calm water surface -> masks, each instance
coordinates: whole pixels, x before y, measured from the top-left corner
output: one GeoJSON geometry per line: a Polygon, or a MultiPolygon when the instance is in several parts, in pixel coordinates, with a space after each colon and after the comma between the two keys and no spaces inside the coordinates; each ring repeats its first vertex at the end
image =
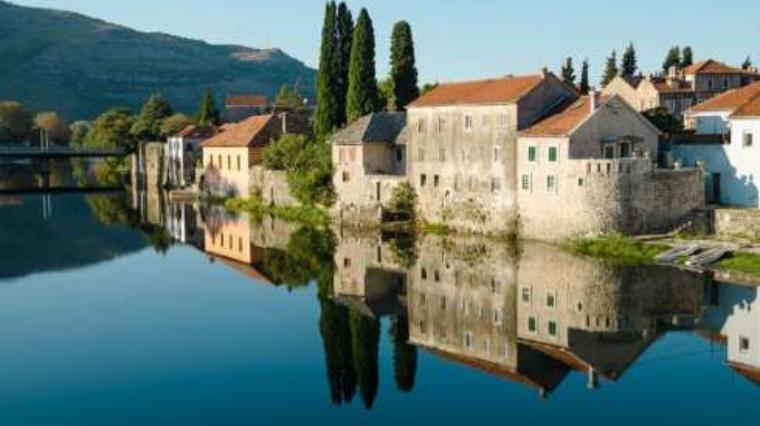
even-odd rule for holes
{"type": "Polygon", "coordinates": [[[58,196],[44,206],[41,197],[0,198],[0,425],[89,425],[398,424],[419,423],[465,425],[487,420],[490,424],[707,424],[754,423],[760,413],[760,310],[755,287],[730,284],[669,269],[617,267],[568,255],[554,248],[529,243],[520,249],[481,240],[433,237],[412,241],[371,234],[323,233],[265,218],[258,221],[205,208],[166,204],[158,193],[120,197],[58,196]]]}

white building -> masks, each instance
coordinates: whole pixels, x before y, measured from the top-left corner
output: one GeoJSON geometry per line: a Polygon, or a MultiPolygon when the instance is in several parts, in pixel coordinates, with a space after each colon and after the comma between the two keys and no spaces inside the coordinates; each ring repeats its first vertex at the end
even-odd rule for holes
{"type": "Polygon", "coordinates": [[[216,134],[216,130],[212,127],[203,127],[192,125],[187,127],[175,135],[168,138],[168,142],[165,147],[165,155],[167,166],[167,181],[171,186],[182,188],[191,185],[195,182],[195,165],[202,157],[201,152],[200,143],[216,134]]]}

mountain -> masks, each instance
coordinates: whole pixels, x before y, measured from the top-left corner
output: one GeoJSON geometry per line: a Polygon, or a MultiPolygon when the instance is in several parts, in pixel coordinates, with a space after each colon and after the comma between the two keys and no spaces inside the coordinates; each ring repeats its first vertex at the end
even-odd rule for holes
{"type": "Polygon", "coordinates": [[[305,96],[314,97],[315,71],[277,49],[257,49],[233,45],[219,45],[158,33],[146,33],[71,12],[19,6],[0,0],[0,99],[12,99],[20,101],[34,111],[53,110],[63,113],[68,119],[91,119],[107,108],[127,107],[137,111],[149,94],[160,91],[179,112],[194,113],[205,87],[212,86],[219,101],[229,93],[262,93],[273,96],[282,84],[298,84],[305,96]]]}

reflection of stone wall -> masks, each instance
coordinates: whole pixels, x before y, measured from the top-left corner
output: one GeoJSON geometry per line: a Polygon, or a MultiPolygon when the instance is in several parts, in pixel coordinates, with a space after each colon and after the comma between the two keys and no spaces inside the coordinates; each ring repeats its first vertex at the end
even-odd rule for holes
{"type": "Polygon", "coordinates": [[[383,241],[379,235],[369,234],[358,234],[356,235],[339,235],[335,255],[335,263],[337,268],[334,278],[334,292],[336,296],[373,297],[387,292],[390,287],[397,288],[400,280],[405,285],[406,273],[393,252],[389,244],[383,241]]]}
{"type": "Polygon", "coordinates": [[[287,178],[286,172],[280,171],[268,170],[261,166],[255,166],[250,169],[251,176],[250,179],[250,194],[260,194],[263,204],[272,205],[283,207],[292,207],[300,204],[296,198],[291,193],[287,178]]]}
{"type": "Polygon", "coordinates": [[[291,237],[301,226],[295,223],[289,222],[269,216],[265,216],[259,221],[254,221],[250,223],[250,243],[257,247],[278,249],[283,251],[287,250],[291,237]]]}

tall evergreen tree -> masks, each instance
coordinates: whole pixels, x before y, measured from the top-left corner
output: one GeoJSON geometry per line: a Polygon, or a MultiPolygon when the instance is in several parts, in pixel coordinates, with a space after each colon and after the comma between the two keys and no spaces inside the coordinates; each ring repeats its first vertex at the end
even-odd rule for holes
{"type": "Polygon", "coordinates": [[[672,66],[679,67],[681,64],[681,51],[679,46],[673,46],[668,52],[665,59],[663,63],[663,73],[668,74],[672,66]]]}
{"type": "Polygon", "coordinates": [[[682,51],[682,56],[680,64],[681,69],[691,66],[693,63],[693,52],[691,47],[689,46],[685,46],[682,51]]]}
{"type": "Polygon", "coordinates": [[[589,73],[589,64],[588,59],[584,59],[582,66],[580,81],[579,86],[579,90],[581,94],[588,94],[590,90],[589,73]]]}
{"type": "Polygon", "coordinates": [[[613,50],[611,56],[607,58],[606,63],[605,69],[604,73],[602,77],[602,86],[605,86],[611,82],[618,74],[617,57],[617,53],[613,50]]]}
{"type": "Polygon", "coordinates": [[[347,5],[342,1],[338,7],[336,21],[336,31],[335,70],[338,80],[337,84],[336,99],[337,126],[340,127],[346,124],[346,101],[348,89],[348,76],[354,25],[352,14],[347,5]]]}
{"type": "Polygon", "coordinates": [[[569,85],[574,86],[576,78],[572,58],[568,57],[563,64],[561,71],[561,75],[562,81],[569,85]]]}
{"type": "Polygon", "coordinates": [[[377,319],[366,317],[356,310],[352,309],[349,313],[349,322],[351,333],[353,363],[356,373],[359,392],[366,408],[371,409],[377,396],[379,376],[379,349],[380,323],[377,319]]]}
{"type": "Polygon", "coordinates": [[[210,87],[205,90],[205,91],[195,118],[196,123],[200,125],[217,125],[220,121],[220,114],[216,106],[213,93],[210,87]]]}
{"type": "Polygon", "coordinates": [[[419,96],[418,77],[418,72],[416,67],[415,50],[411,26],[406,21],[402,21],[395,24],[392,32],[391,49],[391,75],[393,94],[393,101],[395,104],[395,110],[399,111],[403,111],[405,107],[419,96]]]}
{"type": "Polygon", "coordinates": [[[636,52],[633,43],[631,42],[624,52],[621,62],[621,68],[620,72],[622,77],[629,79],[634,77],[638,67],[637,63],[636,52]]]}
{"type": "Polygon", "coordinates": [[[745,70],[749,70],[751,67],[752,69],[753,64],[750,56],[747,56],[745,60],[742,65],[742,69],[745,70]]]}
{"type": "Polygon", "coordinates": [[[152,94],[143,106],[140,113],[134,123],[131,130],[132,134],[140,141],[150,141],[157,140],[161,134],[161,125],[163,120],[173,114],[173,109],[167,100],[163,98],[160,94],[152,94]]]}
{"type": "Polygon", "coordinates": [[[349,123],[363,116],[379,109],[378,92],[375,70],[375,39],[372,21],[366,9],[362,9],[357,20],[354,31],[349,70],[349,88],[347,98],[346,116],[349,123]]]}
{"type": "Polygon", "coordinates": [[[340,107],[340,82],[336,66],[337,37],[336,24],[336,3],[332,1],[327,3],[325,11],[317,81],[317,107],[314,125],[314,130],[317,137],[323,139],[340,126],[341,113],[338,111],[340,107]]]}

